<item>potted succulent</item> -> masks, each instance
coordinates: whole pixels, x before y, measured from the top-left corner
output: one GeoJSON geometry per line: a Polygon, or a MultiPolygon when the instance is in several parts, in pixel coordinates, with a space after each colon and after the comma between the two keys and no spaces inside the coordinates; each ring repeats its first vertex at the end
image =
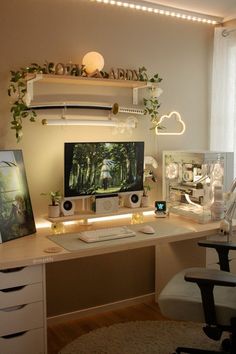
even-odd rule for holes
{"type": "Polygon", "coordinates": [[[48,217],[52,218],[59,217],[60,215],[60,201],[62,197],[60,191],[52,191],[48,193],[43,193],[40,195],[46,195],[50,197],[50,203],[48,206],[48,217]]]}

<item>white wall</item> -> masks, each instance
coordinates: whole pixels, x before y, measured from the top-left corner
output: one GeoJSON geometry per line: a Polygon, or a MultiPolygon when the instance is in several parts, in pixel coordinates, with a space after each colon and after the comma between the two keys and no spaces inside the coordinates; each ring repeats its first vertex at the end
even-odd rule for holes
{"type": "MultiPolygon", "coordinates": [[[[206,25],[114,7],[98,4],[85,0],[13,0],[0,2],[0,43],[1,47],[0,64],[0,148],[18,148],[23,150],[28,181],[35,215],[40,216],[46,213],[47,202],[39,193],[62,188],[63,172],[63,145],[65,141],[122,140],[145,140],[146,154],[152,154],[160,161],[162,149],[206,149],[208,145],[208,91],[209,73],[213,35],[213,27],[206,25]],[[25,122],[23,130],[24,134],[22,142],[17,145],[13,132],[10,128],[10,106],[7,91],[10,76],[9,72],[34,62],[42,65],[45,61],[81,63],[83,56],[89,51],[100,51],[105,59],[105,70],[109,71],[110,67],[135,68],[145,66],[151,75],[158,72],[163,79],[161,86],[164,92],[160,99],[162,103],[160,113],[164,114],[174,109],[180,112],[187,126],[186,135],[174,137],[156,137],[151,130],[148,117],[140,118],[140,122],[132,137],[125,135],[112,136],[110,128],[62,127],[42,127],[40,121],[36,123],[25,122]]],[[[71,262],[61,262],[47,265],[47,278],[48,312],[53,314],[85,307],[94,306],[107,302],[142,295],[154,291],[154,248],[147,248],[122,253],[82,259],[71,262]],[[71,294],[76,295],[76,303],[69,308],[64,309],[62,304],[71,304],[71,294]],[[76,281],[68,282],[66,274],[76,274],[76,281]],[[104,287],[100,279],[105,279],[109,287],[104,287]]],[[[161,192],[161,180],[157,185],[155,199],[161,192]]]]}
{"type": "MultiPolygon", "coordinates": [[[[163,79],[161,86],[165,93],[160,97],[161,105],[160,113],[164,114],[174,109],[180,112],[187,126],[185,135],[177,137],[157,137],[149,129],[150,125],[147,117],[140,118],[140,122],[132,137],[126,135],[116,135],[113,140],[145,140],[146,153],[154,155],[159,161],[163,149],[208,149],[208,88],[213,30],[211,26],[119,8],[95,3],[83,0],[22,0],[24,1],[13,0],[0,2],[0,41],[1,45],[0,66],[0,148],[19,148],[23,150],[34,213],[39,216],[46,211],[47,202],[40,196],[41,192],[62,188],[63,160],[63,145],[64,141],[110,140],[111,134],[110,128],[63,127],[42,127],[40,123],[24,123],[24,138],[18,145],[15,141],[14,133],[9,127],[11,118],[9,112],[10,106],[7,91],[10,70],[16,70],[33,62],[43,64],[45,60],[65,63],[69,60],[75,63],[81,63],[84,54],[93,50],[99,51],[105,58],[105,70],[109,71],[110,67],[138,68],[144,65],[151,75],[158,72],[163,79]]],[[[161,191],[161,184],[159,180],[158,190],[161,191]]]]}

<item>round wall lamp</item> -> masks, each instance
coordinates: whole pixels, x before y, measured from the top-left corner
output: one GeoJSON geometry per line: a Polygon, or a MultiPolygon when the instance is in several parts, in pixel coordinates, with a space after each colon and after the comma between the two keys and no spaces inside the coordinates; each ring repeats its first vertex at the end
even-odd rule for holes
{"type": "Polygon", "coordinates": [[[87,74],[90,74],[97,70],[100,71],[103,69],[104,65],[104,59],[102,55],[100,53],[96,52],[88,52],[84,57],[83,56],[82,63],[85,67],[87,74]]]}

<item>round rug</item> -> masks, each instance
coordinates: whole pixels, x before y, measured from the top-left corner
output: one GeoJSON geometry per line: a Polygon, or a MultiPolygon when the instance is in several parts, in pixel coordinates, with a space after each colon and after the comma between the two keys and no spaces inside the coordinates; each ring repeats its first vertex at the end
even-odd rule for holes
{"type": "Polygon", "coordinates": [[[79,337],[61,350],[58,354],[169,354],[173,353],[178,346],[188,346],[196,348],[218,350],[220,346],[220,342],[215,342],[207,337],[203,332],[201,324],[170,321],[135,321],[133,322],[121,323],[112,325],[108,327],[99,328],[79,337]]]}

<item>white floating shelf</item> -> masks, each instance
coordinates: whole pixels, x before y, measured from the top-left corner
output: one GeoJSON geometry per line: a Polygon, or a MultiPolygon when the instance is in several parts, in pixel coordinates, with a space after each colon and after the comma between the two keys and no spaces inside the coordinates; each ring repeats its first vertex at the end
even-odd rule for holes
{"type": "Polygon", "coordinates": [[[71,84],[75,84],[82,85],[80,84],[89,85],[105,86],[116,87],[133,88],[150,87],[154,84],[149,82],[143,81],[122,80],[114,79],[107,79],[84,77],[68,75],[43,74],[28,74],[27,79],[28,82],[33,81],[39,81],[39,80],[43,83],[52,83],[71,84]]]}
{"type": "Polygon", "coordinates": [[[123,80],[113,79],[109,79],[93,78],[76,76],[68,75],[44,74],[28,74],[26,79],[27,81],[27,90],[30,97],[30,101],[33,101],[34,93],[33,86],[35,82],[47,83],[64,84],[87,85],[95,86],[112,87],[131,88],[133,91],[133,104],[136,105],[138,104],[138,89],[144,89],[150,87],[157,87],[158,84],[144,81],[123,80]]]}

